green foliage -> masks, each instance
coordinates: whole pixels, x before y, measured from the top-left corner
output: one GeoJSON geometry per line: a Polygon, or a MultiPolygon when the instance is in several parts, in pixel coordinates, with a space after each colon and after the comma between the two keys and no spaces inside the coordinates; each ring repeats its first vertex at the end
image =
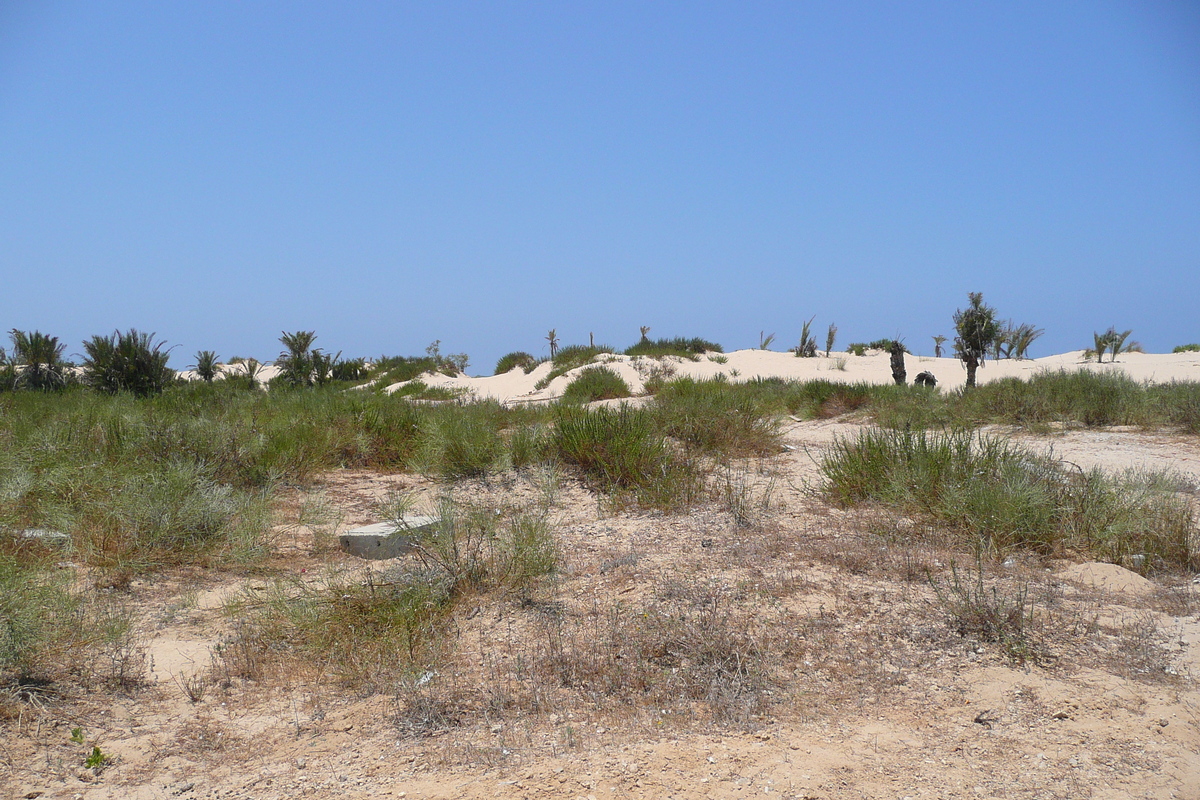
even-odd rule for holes
{"type": "Polygon", "coordinates": [[[459,404],[429,409],[421,423],[418,462],[423,472],[448,480],[483,477],[503,469],[506,452],[505,440],[501,434],[505,421],[505,412],[498,403],[490,402],[459,404]]]}
{"type": "Polygon", "coordinates": [[[335,359],[330,367],[330,377],[333,381],[351,383],[360,382],[370,377],[363,358],[353,359],[335,359]]]}
{"type": "Polygon", "coordinates": [[[109,760],[108,755],[104,754],[99,746],[94,746],[92,751],[85,761],[85,767],[89,769],[101,769],[106,765],[109,760]]]}
{"type": "Polygon", "coordinates": [[[88,386],[107,394],[126,392],[142,397],[160,394],[173,379],[175,373],[167,367],[170,352],[163,350],[164,342],[154,342],[154,334],[141,333],[132,328],[124,333],[117,331],[107,337],[96,335],[83,344],[86,356],[83,365],[83,380],[88,386]]]}
{"type": "Polygon", "coordinates": [[[1192,544],[1196,516],[1190,505],[1175,494],[1179,484],[1162,475],[1131,473],[1110,477],[1097,470],[1072,473],[1062,471],[1057,463],[1003,440],[967,433],[936,433],[878,430],[863,431],[857,438],[838,441],[822,463],[828,497],[842,505],[875,501],[936,520],[999,552],[1025,547],[1049,555],[1062,555],[1067,549],[1119,564],[1133,554],[1142,554],[1149,569],[1194,569],[1199,563],[1192,544]]]}
{"type": "Polygon", "coordinates": [[[985,584],[983,562],[980,557],[973,573],[963,572],[952,562],[950,579],[944,581],[931,577],[930,582],[940,605],[947,614],[952,627],[958,635],[973,637],[983,641],[997,643],[1010,658],[1021,663],[1036,655],[1032,636],[1033,608],[1027,586],[1023,585],[1008,589],[995,582],[985,584]]]}
{"type": "Polygon", "coordinates": [[[1095,357],[1099,362],[1103,362],[1103,356],[1106,351],[1111,352],[1111,361],[1115,362],[1117,356],[1124,353],[1137,352],[1142,352],[1142,346],[1137,342],[1127,342],[1128,338],[1132,333],[1132,329],[1119,332],[1114,327],[1110,327],[1104,334],[1093,333],[1094,343],[1093,348],[1085,352],[1085,357],[1095,357]]]}
{"type": "Polygon", "coordinates": [[[604,345],[598,346],[573,345],[557,349],[557,354],[553,360],[553,369],[535,384],[535,388],[539,390],[546,388],[553,380],[571,370],[590,363],[599,355],[613,353],[613,348],[604,345]]]}
{"type": "Polygon", "coordinates": [[[1200,352],[1200,343],[1192,343],[1173,347],[1172,353],[1196,352],[1200,352]]]}
{"type": "Polygon", "coordinates": [[[534,363],[535,359],[531,354],[521,351],[515,351],[502,356],[498,361],[494,370],[495,375],[505,374],[518,367],[523,369],[527,366],[534,363]]]}
{"type": "Polygon", "coordinates": [[[61,570],[55,570],[51,564],[28,558],[19,558],[10,550],[11,542],[0,542],[0,608],[0,685],[9,685],[43,677],[52,672],[55,654],[76,644],[79,601],[71,591],[69,575],[61,570]]]}
{"type": "Polygon", "coordinates": [[[963,361],[967,371],[966,387],[971,388],[976,387],[976,370],[984,361],[989,350],[993,345],[1000,333],[1000,327],[996,319],[995,309],[983,303],[982,293],[973,292],[968,294],[970,303],[967,309],[955,311],[953,319],[957,333],[955,341],[956,356],[963,361]]]}
{"type": "Polygon", "coordinates": [[[829,357],[833,346],[834,346],[838,329],[837,328],[836,324],[832,323],[828,327],[826,339],[826,349],[825,354],[827,358],[829,357]]]}
{"type": "Polygon", "coordinates": [[[587,479],[603,490],[631,495],[643,505],[667,509],[685,507],[694,501],[703,489],[703,476],[696,463],[676,454],[658,429],[654,417],[644,409],[634,409],[624,406],[617,409],[601,408],[590,410],[564,405],[556,408],[554,429],[550,445],[554,453],[565,462],[578,468],[587,479]]]}
{"type": "MultiPolygon", "coordinates": [[[[892,348],[896,341],[889,338],[883,338],[871,342],[866,345],[866,349],[874,349],[890,353],[892,348]]],[[[900,346],[902,350],[906,354],[910,352],[901,341],[900,346]]]]}
{"type": "Polygon", "coordinates": [[[285,348],[274,362],[280,371],[272,383],[295,388],[312,386],[315,380],[314,375],[315,368],[313,344],[317,338],[314,331],[298,331],[291,333],[283,332],[279,340],[285,348]]]}
{"type": "Polygon", "coordinates": [[[624,379],[607,367],[601,366],[595,366],[584,369],[566,388],[562,396],[563,402],[584,403],[608,399],[624,398],[631,396],[630,388],[624,379]]]}
{"type": "Polygon", "coordinates": [[[698,381],[691,378],[679,378],[664,385],[655,396],[650,411],[658,429],[690,448],[705,454],[732,457],[773,454],[779,451],[778,422],[767,401],[749,389],[720,380],[698,381]]]}
{"type": "Polygon", "coordinates": [[[669,339],[663,338],[652,341],[644,338],[624,351],[624,355],[658,358],[665,356],[675,356],[692,360],[697,360],[700,355],[711,353],[722,353],[724,348],[720,345],[698,337],[688,338],[677,337],[669,339]]]}
{"type": "Polygon", "coordinates": [[[11,372],[10,379],[12,388],[40,391],[49,391],[63,389],[67,382],[62,357],[66,344],[60,344],[57,337],[49,336],[38,331],[28,332],[12,329],[9,334],[13,349],[11,356],[11,372]]]}
{"type": "Polygon", "coordinates": [[[765,334],[765,331],[760,331],[760,341],[759,350],[768,350],[776,337],[775,333],[765,334]]]}
{"type": "Polygon", "coordinates": [[[1044,330],[1027,323],[1018,325],[1010,320],[1002,325],[992,345],[992,357],[997,360],[1004,358],[1026,359],[1027,351],[1031,344],[1044,334],[1044,330]]]}
{"type": "Polygon", "coordinates": [[[803,357],[808,358],[815,357],[817,353],[817,344],[815,338],[811,332],[811,326],[816,316],[802,323],[802,331],[799,343],[792,351],[797,357],[803,357]]]}
{"type": "Polygon", "coordinates": [[[198,352],[195,356],[196,362],[193,366],[197,376],[207,383],[212,383],[217,374],[217,364],[218,356],[214,351],[208,350],[204,350],[198,352]]]}
{"type": "Polygon", "coordinates": [[[847,348],[847,353],[857,356],[863,356],[869,345],[865,343],[850,343],[847,348]]]}
{"type": "Polygon", "coordinates": [[[940,335],[936,335],[932,337],[935,344],[935,358],[941,358],[943,354],[943,345],[947,339],[947,337],[940,335]]]}

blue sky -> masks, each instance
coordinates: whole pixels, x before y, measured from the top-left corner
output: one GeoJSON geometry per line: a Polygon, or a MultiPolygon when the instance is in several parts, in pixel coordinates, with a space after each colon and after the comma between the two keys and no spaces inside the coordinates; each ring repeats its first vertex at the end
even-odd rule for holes
{"type": "Polygon", "coordinates": [[[933,334],[952,335],[951,315],[976,290],[1005,317],[1045,328],[1033,356],[1081,348],[1109,324],[1130,329],[1150,352],[1200,340],[1200,4],[1162,2],[598,3],[0,2],[0,326],[57,334],[75,354],[89,335],[136,326],[176,345],[171,365],[184,369],[198,349],[273,359],[281,330],[316,330],[319,346],[348,355],[418,354],[436,338],[445,352],[468,352],[472,374],[489,374],[498,356],[513,349],[545,355],[545,333],[555,327],[563,344],[596,341],[626,347],[647,324],[653,336],[704,336],[732,349],[757,345],[760,331],[776,332],[778,350],[792,345],[810,316],[819,334],[836,321],[840,344],[901,335],[915,352],[930,352],[933,334]]]}

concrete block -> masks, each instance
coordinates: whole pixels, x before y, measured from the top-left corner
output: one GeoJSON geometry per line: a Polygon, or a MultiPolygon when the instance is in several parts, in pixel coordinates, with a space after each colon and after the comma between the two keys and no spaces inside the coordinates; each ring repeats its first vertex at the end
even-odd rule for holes
{"type": "Polygon", "coordinates": [[[440,516],[412,515],[404,517],[402,526],[389,522],[381,522],[348,530],[339,535],[339,542],[345,552],[364,559],[381,560],[399,557],[412,549],[414,537],[421,532],[431,528],[440,522],[440,516]]]}

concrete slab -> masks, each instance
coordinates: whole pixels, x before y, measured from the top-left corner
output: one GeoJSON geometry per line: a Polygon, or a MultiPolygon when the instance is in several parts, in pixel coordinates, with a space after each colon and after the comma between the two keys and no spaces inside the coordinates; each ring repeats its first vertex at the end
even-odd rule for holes
{"type": "Polygon", "coordinates": [[[411,515],[403,518],[401,526],[391,522],[381,522],[348,530],[339,535],[339,543],[345,552],[364,559],[381,560],[399,557],[412,549],[414,536],[431,528],[440,522],[440,517],[424,515],[411,515]]]}

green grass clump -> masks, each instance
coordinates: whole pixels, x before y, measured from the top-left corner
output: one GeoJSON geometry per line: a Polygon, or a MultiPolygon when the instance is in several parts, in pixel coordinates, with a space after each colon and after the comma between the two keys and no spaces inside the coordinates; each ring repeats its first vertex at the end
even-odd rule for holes
{"type": "Polygon", "coordinates": [[[605,366],[594,366],[583,370],[565,389],[561,399],[565,402],[582,403],[604,400],[630,397],[632,393],[628,384],[615,372],[605,366]]]}
{"type": "Polygon", "coordinates": [[[719,354],[724,352],[721,345],[696,337],[690,338],[677,337],[669,339],[664,338],[656,340],[643,339],[625,350],[624,354],[628,356],[643,356],[655,358],[660,358],[664,356],[675,356],[695,361],[699,360],[699,356],[708,353],[715,353],[719,354]]]}
{"type": "Polygon", "coordinates": [[[598,346],[571,345],[559,349],[552,362],[553,368],[545,377],[539,380],[535,386],[537,390],[545,389],[554,379],[573,369],[590,363],[599,355],[613,353],[613,348],[604,345],[598,346]]]}
{"type": "Polygon", "coordinates": [[[417,464],[423,472],[448,480],[485,477],[506,468],[507,445],[502,433],[506,422],[505,410],[495,401],[458,404],[431,409],[422,420],[417,464]]]}
{"type": "Polygon", "coordinates": [[[63,570],[57,570],[46,560],[19,556],[16,551],[17,541],[0,541],[0,596],[0,686],[10,686],[46,678],[58,671],[61,656],[79,647],[79,599],[70,589],[71,575],[63,570]]]}
{"type": "Polygon", "coordinates": [[[515,351],[502,356],[498,361],[494,370],[494,375],[500,375],[505,374],[514,369],[519,367],[523,369],[536,363],[536,359],[531,354],[521,351],[515,351]]]}
{"type": "Polygon", "coordinates": [[[876,501],[911,513],[924,514],[985,543],[989,548],[1002,552],[1015,548],[1028,548],[1044,554],[1061,555],[1068,549],[1115,563],[1128,562],[1128,555],[1143,555],[1146,569],[1194,569],[1199,563],[1194,549],[1195,515],[1189,504],[1176,496],[1177,483],[1164,476],[1133,473],[1109,476],[1096,470],[1080,473],[1065,473],[1056,462],[999,439],[967,433],[930,433],[923,431],[868,430],[853,439],[839,441],[822,463],[828,497],[842,505],[876,501]]]}
{"type": "Polygon", "coordinates": [[[1183,345],[1177,346],[1173,348],[1172,353],[1196,352],[1200,352],[1200,343],[1190,343],[1183,345]]]}
{"type": "Polygon", "coordinates": [[[643,505],[667,509],[684,507],[694,502],[703,489],[703,474],[697,462],[677,454],[658,427],[654,416],[644,409],[634,409],[624,406],[617,409],[603,408],[588,410],[569,405],[557,407],[550,445],[552,452],[565,462],[576,467],[598,488],[619,494],[627,494],[643,505]]]}
{"type": "Polygon", "coordinates": [[[704,454],[731,457],[774,454],[779,451],[779,424],[769,404],[750,389],[719,380],[699,381],[685,377],[668,382],[658,391],[649,410],[661,432],[704,454]]]}

